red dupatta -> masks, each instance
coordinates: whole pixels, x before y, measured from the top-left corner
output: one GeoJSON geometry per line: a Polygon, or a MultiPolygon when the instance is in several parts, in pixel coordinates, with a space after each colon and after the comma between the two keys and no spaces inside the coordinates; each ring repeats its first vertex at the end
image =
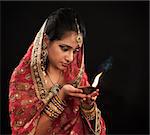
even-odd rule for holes
{"type": "MultiPolygon", "coordinates": [[[[28,135],[26,134],[32,135],[35,133],[39,118],[41,113],[47,104],[50,99],[53,95],[53,92],[48,92],[45,86],[45,82],[43,77],[42,66],[41,60],[42,60],[43,43],[42,42],[44,30],[46,22],[45,22],[37,34],[33,43],[29,48],[27,52],[19,64],[15,69],[11,77],[9,91],[9,109],[11,122],[12,132],[13,135],[19,134],[20,135],[28,135]]],[[[101,135],[105,134],[105,125],[100,113],[99,109],[97,107],[97,115],[96,126],[94,130],[92,129],[89,121],[81,114],[80,105],[80,100],[76,98],[71,97],[67,99],[67,106],[62,114],[54,121],[52,126],[49,128],[48,135],[55,134],[67,135],[68,134],[76,135],[81,134],[79,135],[95,134],[101,134],[101,135]]],[[[65,76],[66,80],[72,83],[73,85],[78,86],[80,85],[85,86],[89,85],[88,81],[87,76],[84,70],[84,53],[83,48],[65,72],[65,76]]]]}

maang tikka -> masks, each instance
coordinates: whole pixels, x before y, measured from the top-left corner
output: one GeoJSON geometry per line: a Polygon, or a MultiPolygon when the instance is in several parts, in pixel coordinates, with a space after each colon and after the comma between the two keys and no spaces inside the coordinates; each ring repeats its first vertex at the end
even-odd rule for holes
{"type": "Polygon", "coordinates": [[[75,18],[75,22],[77,27],[77,35],[78,33],[76,40],[79,45],[83,42],[83,38],[80,31],[79,25],[77,21],[77,18],[75,18]]]}

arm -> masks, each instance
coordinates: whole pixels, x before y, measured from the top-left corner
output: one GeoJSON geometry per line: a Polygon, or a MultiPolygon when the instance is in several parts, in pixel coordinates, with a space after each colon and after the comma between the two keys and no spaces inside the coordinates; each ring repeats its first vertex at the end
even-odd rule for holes
{"type": "Polygon", "coordinates": [[[81,93],[82,91],[82,90],[75,88],[71,85],[67,84],[68,85],[65,85],[61,88],[57,94],[58,95],[53,96],[51,100],[50,98],[50,101],[43,111],[39,120],[35,135],[42,135],[47,133],[50,129],[52,126],[54,120],[57,119],[58,116],[61,115],[61,114],[65,108],[66,105],[64,101],[67,95],[68,96],[72,96],[76,97],[85,98],[86,96],[86,95],[81,93]],[[54,114],[53,116],[51,115],[54,114]]]}
{"type": "Polygon", "coordinates": [[[50,126],[51,128],[52,123],[53,123],[46,114],[42,113],[37,126],[35,135],[43,135],[47,133],[49,129],[50,126]]]}

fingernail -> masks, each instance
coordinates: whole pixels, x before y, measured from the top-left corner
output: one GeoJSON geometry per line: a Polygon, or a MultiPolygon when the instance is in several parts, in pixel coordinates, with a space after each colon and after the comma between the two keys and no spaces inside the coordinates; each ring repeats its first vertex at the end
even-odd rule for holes
{"type": "Polygon", "coordinates": [[[87,98],[83,98],[84,102],[86,99],[87,98]]]}
{"type": "Polygon", "coordinates": [[[89,95],[86,97],[91,98],[91,96],[89,95]]]}

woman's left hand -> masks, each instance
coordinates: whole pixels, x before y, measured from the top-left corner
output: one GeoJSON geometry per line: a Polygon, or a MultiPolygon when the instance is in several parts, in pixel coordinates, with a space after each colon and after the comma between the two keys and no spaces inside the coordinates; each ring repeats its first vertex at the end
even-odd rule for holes
{"type": "Polygon", "coordinates": [[[82,105],[88,107],[89,105],[89,107],[93,105],[93,104],[96,100],[98,95],[99,95],[99,89],[95,89],[97,90],[87,95],[87,98],[83,98],[82,103],[82,105]]]}
{"type": "Polygon", "coordinates": [[[87,100],[90,99],[88,100],[96,101],[97,97],[99,94],[99,89],[95,89],[97,90],[87,95],[87,100]]]}

